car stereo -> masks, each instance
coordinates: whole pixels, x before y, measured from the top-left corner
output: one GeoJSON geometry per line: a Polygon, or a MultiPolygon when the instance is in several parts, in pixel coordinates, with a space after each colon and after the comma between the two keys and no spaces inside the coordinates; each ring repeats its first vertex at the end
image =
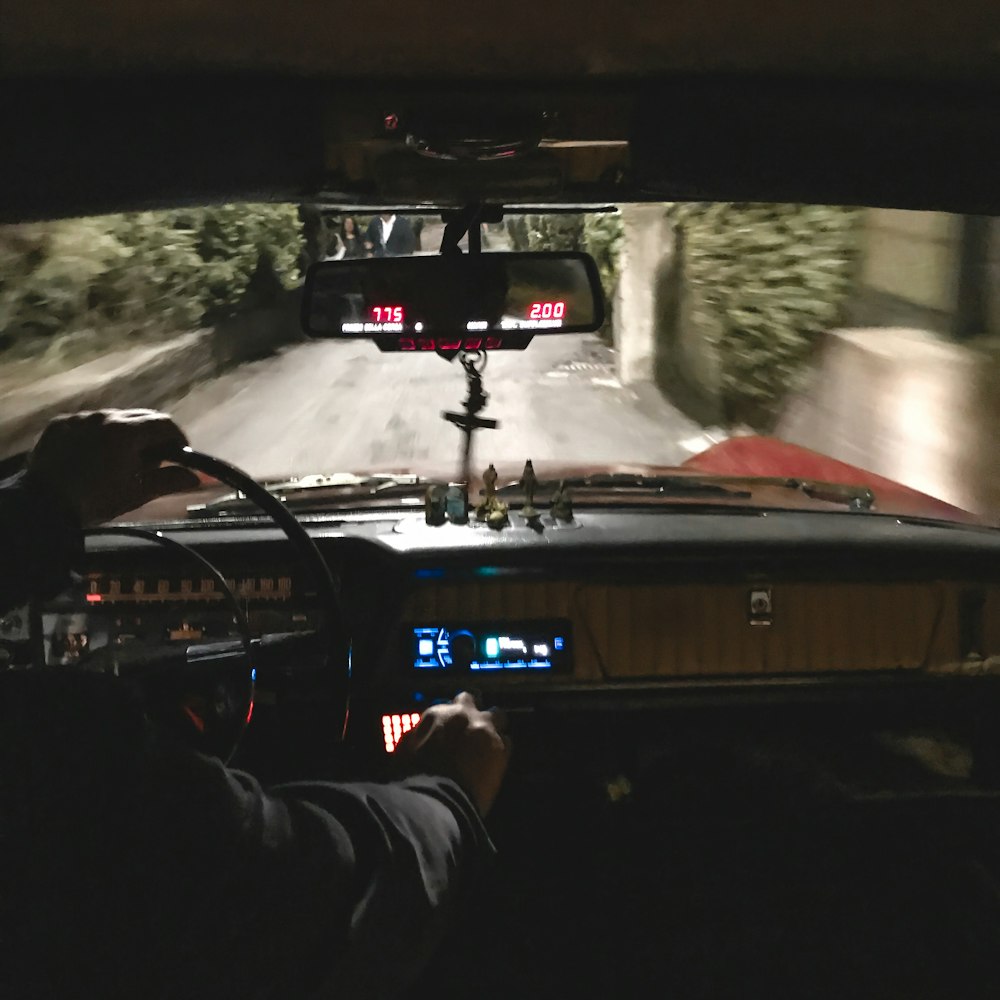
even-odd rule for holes
{"type": "Polygon", "coordinates": [[[408,630],[413,671],[474,671],[512,673],[563,672],[571,669],[571,625],[566,619],[466,624],[425,624],[410,626],[408,630]]]}

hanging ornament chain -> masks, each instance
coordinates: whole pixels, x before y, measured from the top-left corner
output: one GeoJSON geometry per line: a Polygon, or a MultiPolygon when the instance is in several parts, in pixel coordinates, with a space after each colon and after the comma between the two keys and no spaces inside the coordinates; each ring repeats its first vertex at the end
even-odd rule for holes
{"type": "Polygon", "coordinates": [[[460,480],[467,488],[471,480],[471,470],[473,435],[478,429],[495,429],[500,425],[497,420],[480,417],[479,413],[485,408],[489,398],[483,388],[483,375],[488,359],[487,353],[480,350],[460,353],[458,358],[466,374],[468,396],[463,402],[464,413],[442,412],[443,418],[458,427],[463,432],[463,440],[461,456],[460,480]]]}

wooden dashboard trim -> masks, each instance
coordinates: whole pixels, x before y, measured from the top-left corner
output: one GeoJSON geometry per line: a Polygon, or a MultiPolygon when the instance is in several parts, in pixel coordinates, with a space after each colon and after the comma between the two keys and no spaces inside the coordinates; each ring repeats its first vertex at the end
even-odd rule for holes
{"type": "Polygon", "coordinates": [[[574,626],[574,678],[581,681],[667,679],[737,675],[764,676],[896,670],[948,670],[960,662],[960,585],[952,583],[740,583],[727,585],[599,584],[555,580],[437,582],[416,587],[404,602],[403,621],[414,624],[461,620],[471,622],[568,618],[574,626]],[[750,593],[766,587],[773,603],[770,624],[751,625],[750,593]]]}

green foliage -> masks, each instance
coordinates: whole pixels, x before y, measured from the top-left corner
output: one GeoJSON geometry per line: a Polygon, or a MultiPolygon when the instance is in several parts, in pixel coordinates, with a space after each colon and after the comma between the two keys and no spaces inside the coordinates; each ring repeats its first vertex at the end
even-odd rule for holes
{"type": "Polygon", "coordinates": [[[126,256],[129,250],[113,236],[104,220],[86,219],[52,223],[0,227],[0,326],[7,346],[27,338],[50,336],[73,325],[90,311],[90,292],[92,285],[126,256]]]}
{"type": "Polygon", "coordinates": [[[289,288],[299,280],[298,262],[301,251],[300,225],[295,205],[238,204],[174,211],[132,213],[0,228],[0,349],[11,348],[23,356],[47,350],[55,339],[89,330],[102,330],[102,336],[90,342],[93,349],[104,349],[130,337],[174,333],[214,322],[236,309],[262,254],[266,253],[280,281],[289,288]]]}
{"type": "Polygon", "coordinates": [[[619,256],[623,235],[622,218],[615,212],[595,214],[526,215],[507,218],[506,225],[512,251],[521,251],[583,251],[589,253],[597,263],[606,295],[610,301],[618,279],[619,256]]]}
{"type": "Polygon", "coordinates": [[[515,227],[517,243],[513,231],[508,227],[514,249],[532,251],[583,250],[584,216],[579,214],[528,215],[520,217],[521,223],[515,227]]]}
{"type": "Polygon", "coordinates": [[[269,252],[276,274],[287,288],[299,281],[298,263],[301,252],[301,225],[296,206],[259,204],[251,205],[234,204],[178,213],[169,222],[175,232],[183,232],[189,235],[200,267],[198,298],[207,321],[213,321],[233,312],[242,297],[262,252],[269,252]]]}
{"type": "Polygon", "coordinates": [[[151,329],[188,329],[199,325],[203,311],[202,261],[195,250],[192,233],[178,227],[174,218],[166,213],[145,212],[106,217],[102,220],[80,220],[84,222],[103,222],[122,250],[102,273],[91,278],[89,299],[93,320],[126,325],[135,332],[151,329]]]}
{"type": "Polygon", "coordinates": [[[860,212],[840,207],[726,203],[673,205],[668,208],[682,235],[684,278],[692,296],[693,319],[706,331],[713,331],[721,366],[724,403],[731,420],[762,428],[770,426],[785,395],[796,388],[806,361],[819,337],[837,323],[852,281],[858,253],[860,212]]]}
{"type": "Polygon", "coordinates": [[[522,252],[527,251],[529,247],[528,222],[529,216],[514,216],[505,220],[506,227],[512,251],[522,252]]]}
{"type": "Polygon", "coordinates": [[[583,249],[593,257],[599,270],[606,299],[610,305],[618,282],[620,253],[623,240],[623,223],[620,215],[616,213],[590,214],[584,217],[583,249]]]}

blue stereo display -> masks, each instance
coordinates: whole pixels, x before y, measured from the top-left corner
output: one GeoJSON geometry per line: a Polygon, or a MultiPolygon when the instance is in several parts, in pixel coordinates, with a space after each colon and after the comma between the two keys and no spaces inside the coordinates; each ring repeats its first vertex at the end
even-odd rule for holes
{"type": "Polygon", "coordinates": [[[478,623],[472,626],[430,625],[415,626],[411,629],[414,670],[481,671],[561,671],[570,667],[571,634],[569,621],[551,621],[487,624],[478,623]]]}

